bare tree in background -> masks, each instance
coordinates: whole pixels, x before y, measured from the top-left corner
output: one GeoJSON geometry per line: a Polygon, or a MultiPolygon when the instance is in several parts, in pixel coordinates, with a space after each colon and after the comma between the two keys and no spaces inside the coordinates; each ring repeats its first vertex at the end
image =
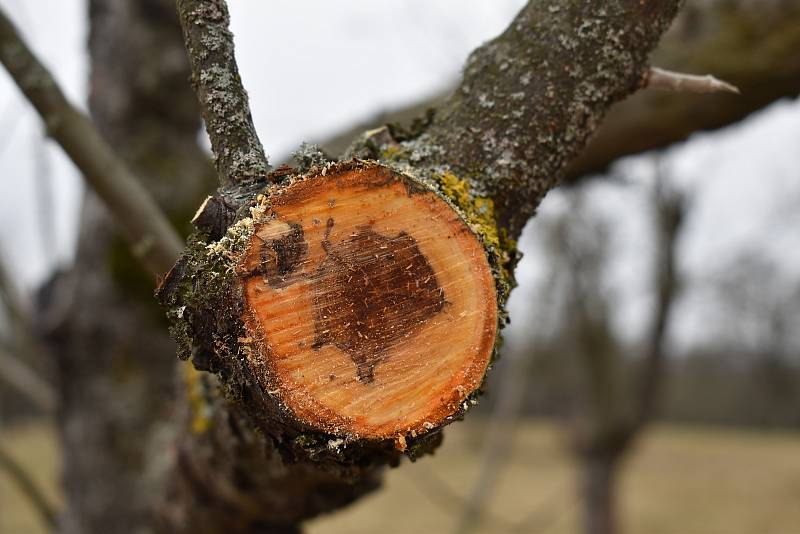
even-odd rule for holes
{"type": "Polygon", "coordinates": [[[540,346],[539,360],[548,359],[553,370],[541,387],[559,389],[553,393],[563,404],[562,412],[581,470],[585,533],[590,534],[611,534],[618,531],[615,498],[619,468],[634,442],[654,416],[665,373],[666,339],[670,312],[677,297],[678,285],[675,269],[676,245],[684,215],[684,202],[678,194],[670,191],[665,179],[660,177],[653,196],[655,258],[653,278],[655,301],[650,331],[646,340],[640,344],[635,358],[623,344],[611,324],[614,301],[605,282],[605,269],[611,253],[610,228],[600,215],[592,215],[585,205],[585,193],[581,187],[568,191],[569,208],[552,223],[547,238],[552,274],[550,283],[546,285],[552,296],[543,298],[554,304],[551,313],[561,315],[556,331],[535,343],[540,346]]]}
{"type": "MultiPolygon", "coordinates": [[[[303,520],[344,505],[379,486],[382,466],[397,464],[403,452],[419,455],[435,447],[442,428],[474,399],[472,391],[459,391],[458,406],[437,421],[389,439],[368,439],[299,423],[274,406],[271,399],[288,392],[263,387],[245,356],[260,350],[243,328],[239,297],[233,290],[214,307],[198,296],[222,270],[199,260],[198,251],[219,248],[224,254],[237,252],[222,241],[266,197],[276,198],[307,173],[322,180],[326,173],[375,169],[384,173],[405,173],[409,191],[430,193],[467,223],[491,264],[498,299],[490,307],[501,318],[515,258],[513,242],[547,191],[554,186],[612,104],[654,81],[647,57],[677,12],[680,2],[529,2],[502,35],[473,52],[460,85],[429,119],[406,131],[392,126],[357,137],[347,155],[378,162],[332,165],[321,153],[307,149],[299,155],[297,168],[270,169],[250,119],[247,97],[236,69],[225,1],[178,1],[189,60],[188,64],[173,5],[165,0],[94,0],[90,2],[92,75],[91,111],[102,138],[66,102],[33,59],[5,18],[0,29],[0,54],[5,65],[100,196],[87,199],[77,263],[71,272],[62,274],[42,292],[46,309],[70,311],[47,314],[46,332],[56,354],[60,434],[65,454],[68,509],[59,525],[63,532],[165,531],[170,532],[297,532],[303,520]],[[180,349],[204,374],[188,371],[182,387],[162,321],[148,298],[154,277],[143,273],[109,223],[114,220],[153,273],[168,269],[175,233],[163,228],[162,216],[140,217],[131,214],[154,213],[149,197],[155,198],[172,220],[184,225],[210,187],[212,167],[195,140],[202,113],[212,144],[220,187],[195,216],[196,232],[185,255],[160,288],[179,335],[180,349]],[[131,184],[136,176],[150,194],[141,194],[131,184]],[[185,79],[191,71],[200,107],[185,79]],[[219,395],[219,381],[229,396],[219,395]]],[[[587,500],[594,532],[611,532],[610,487],[619,447],[606,430],[579,436],[578,447],[587,464],[587,500]]],[[[643,377],[642,399],[625,429],[630,436],[649,418],[666,319],[658,320],[643,377]]],[[[604,410],[608,374],[591,363],[599,410],[604,410]]],[[[586,309],[580,326],[604,336],[586,309]]],[[[302,254],[302,246],[292,245],[287,255],[302,254]]],[[[331,223],[322,246],[329,252],[331,223]]],[[[667,317],[668,298],[658,312],[667,317]]],[[[672,72],[672,82],[686,77],[672,72]]]]}

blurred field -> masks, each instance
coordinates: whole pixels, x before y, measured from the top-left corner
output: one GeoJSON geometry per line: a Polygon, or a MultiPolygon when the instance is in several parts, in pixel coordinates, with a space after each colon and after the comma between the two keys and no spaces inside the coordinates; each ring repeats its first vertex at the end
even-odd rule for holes
{"type": "MultiPolygon", "coordinates": [[[[640,534],[791,534],[800,532],[800,433],[778,432],[769,433],[661,425],[649,434],[626,465],[621,488],[621,518],[626,532],[640,534]]],[[[309,528],[310,534],[365,533],[452,532],[463,501],[476,472],[482,424],[480,420],[454,425],[446,435],[445,444],[436,456],[390,472],[385,491],[365,499],[345,512],[316,520],[309,528]]],[[[576,500],[574,473],[554,425],[528,421],[521,426],[481,532],[570,533],[579,531],[580,503],[576,500]]],[[[47,484],[48,491],[55,499],[58,461],[52,432],[43,425],[6,429],[0,438],[17,459],[32,469],[37,479],[47,484]]],[[[0,534],[21,534],[44,532],[27,505],[0,474],[0,534]]]]}
{"type": "MultiPolygon", "coordinates": [[[[10,427],[6,426],[0,427],[0,444],[19,464],[23,466],[53,504],[57,505],[61,504],[58,488],[58,480],[60,469],[60,459],[53,430],[47,424],[27,424],[29,425],[10,427]]],[[[10,481],[4,472],[0,469],[0,534],[13,534],[44,533],[48,531],[41,522],[30,504],[10,481]]]]}

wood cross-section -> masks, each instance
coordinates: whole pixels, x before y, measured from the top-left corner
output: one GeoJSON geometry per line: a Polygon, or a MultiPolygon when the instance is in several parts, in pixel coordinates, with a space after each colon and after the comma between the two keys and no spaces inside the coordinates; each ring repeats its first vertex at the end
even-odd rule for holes
{"type": "Polygon", "coordinates": [[[481,383],[493,349],[498,324],[494,279],[481,242],[452,208],[440,197],[409,178],[381,166],[347,169],[296,182],[271,200],[271,218],[258,224],[239,270],[244,286],[247,327],[255,349],[245,351],[261,386],[305,426],[339,435],[372,438],[386,438],[425,433],[462,409],[462,403],[481,383]]]}

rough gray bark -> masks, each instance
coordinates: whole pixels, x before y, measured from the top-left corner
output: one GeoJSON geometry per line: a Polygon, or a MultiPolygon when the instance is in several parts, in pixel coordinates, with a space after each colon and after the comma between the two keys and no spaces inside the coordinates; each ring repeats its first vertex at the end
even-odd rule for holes
{"type": "MultiPolygon", "coordinates": [[[[664,147],[683,140],[695,132],[715,129],[740,121],[750,114],[782,98],[795,98],[800,84],[800,63],[796,51],[800,46],[800,0],[785,0],[776,2],[715,0],[688,2],[653,53],[651,64],[689,73],[713,73],[742,89],[742,96],[673,94],[641,90],[613,106],[581,152],[565,171],[565,180],[572,182],[588,175],[605,171],[611,163],[622,157],[664,147]]],[[[440,105],[447,95],[439,94],[408,107],[389,111],[320,143],[327,152],[336,155],[341,154],[356,134],[385,123],[405,123],[440,105]]]]}
{"type": "Polygon", "coordinates": [[[742,95],[697,95],[642,91],[614,106],[580,155],[567,169],[567,178],[573,180],[590,173],[603,172],[614,159],[658,148],[686,139],[694,132],[719,128],[735,122],[781,98],[796,98],[800,84],[800,57],[796,52],[800,46],[800,0],[767,2],[748,0],[689,1],[653,54],[652,63],[657,66],[692,73],[711,73],[739,87],[742,95]]]}
{"type": "Polygon", "coordinates": [[[186,533],[213,534],[221,532],[270,534],[299,532],[302,520],[342,507],[379,486],[381,478],[379,470],[351,466],[352,477],[343,476],[342,472],[315,468],[314,463],[294,461],[280,454],[271,438],[256,429],[251,419],[235,407],[231,407],[219,392],[219,385],[207,374],[201,374],[191,387],[200,388],[191,404],[183,434],[177,445],[176,459],[167,482],[166,498],[159,506],[158,531],[173,534],[186,533]],[[204,416],[196,410],[204,410],[208,415],[204,416]]]}
{"type": "Polygon", "coordinates": [[[493,199],[499,224],[513,237],[517,237],[547,191],[557,184],[566,164],[578,154],[611,105],[637,90],[648,67],[648,56],[678,11],[678,1],[631,2],[623,0],[599,3],[575,0],[566,2],[534,1],[526,6],[503,34],[476,50],[468,60],[461,85],[437,111],[432,124],[416,142],[426,148],[426,154],[420,156],[422,165],[446,165],[458,176],[469,180],[474,194],[493,199]]]}
{"type": "Polygon", "coordinates": [[[202,113],[215,157],[216,168],[222,185],[242,185],[263,179],[270,168],[252,122],[247,93],[242,85],[234,55],[232,34],[229,30],[229,16],[226,3],[221,1],[180,0],[177,3],[192,72],[192,81],[201,104],[202,113]]]}

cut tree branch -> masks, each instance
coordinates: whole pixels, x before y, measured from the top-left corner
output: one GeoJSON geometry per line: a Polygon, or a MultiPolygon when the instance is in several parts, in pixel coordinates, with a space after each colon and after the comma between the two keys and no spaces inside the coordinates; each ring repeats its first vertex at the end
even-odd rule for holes
{"type": "Polygon", "coordinates": [[[233,36],[228,28],[229,14],[225,0],[178,0],[177,5],[192,71],[192,81],[200,101],[202,114],[211,143],[220,182],[224,186],[242,185],[263,179],[269,170],[268,161],[253,125],[247,94],[242,84],[234,54],[233,36]]]}
{"type": "Polygon", "coordinates": [[[374,488],[381,465],[396,464],[404,453],[414,457],[437,447],[441,429],[474,405],[498,341],[516,253],[512,242],[567,163],[580,149],[609,106],[637,89],[647,68],[647,56],[677,11],[679,1],[590,3],[531,0],[502,35],[472,53],[461,86],[429,121],[408,132],[382,128],[359,137],[341,163],[334,163],[308,145],[297,153],[298,168],[281,168],[266,176],[266,159],[256,138],[234,60],[224,0],[177,0],[198,96],[217,157],[222,190],[196,216],[198,228],[186,251],[159,288],[158,297],[167,308],[181,357],[218,376],[228,403],[206,394],[212,417],[191,426],[203,432],[185,435],[169,522],[172,532],[225,526],[239,532],[257,523],[288,529],[312,515],[339,507],[374,488]],[[243,474],[233,482],[224,477],[230,471],[243,474]],[[201,501],[208,513],[192,514],[201,501]]]}
{"type": "Polygon", "coordinates": [[[647,73],[643,84],[644,88],[679,92],[702,93],[729,92],[729,93],[740,94],[739,89],[730,83],[718,79],[711,75],[694,75],[671,71],[655,67],[651,67],[647,73]]]}
{"type": "Polygon", "coordinates": [[[0,59],[18,86],[43,119],[49,135],[54,138],[84,175],[88,183],[103,200],[129,241],[133,252],[152,273],[162,274],[173,264],[183,247],[182,240],[137,178],[103,138],[85,115],[70,104],[51,75],[31,52],[4,11],[0,8],[0,59]]]}

